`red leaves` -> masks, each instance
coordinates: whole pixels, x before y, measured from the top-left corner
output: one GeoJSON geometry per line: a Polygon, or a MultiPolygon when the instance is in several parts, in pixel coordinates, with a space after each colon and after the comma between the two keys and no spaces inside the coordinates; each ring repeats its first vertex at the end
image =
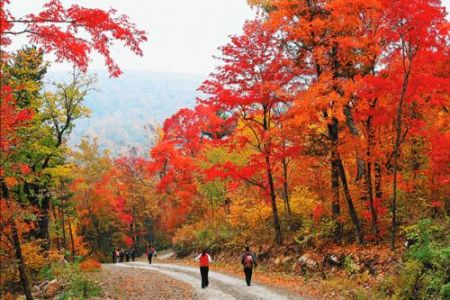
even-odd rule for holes
{"type": "Polygon", "coordinates": [[[13,19],[10,13],[5,7],[5,6],[9,4],[10,0],[3,0],[1,1],[0,2],[0,46],[5,45],[9,45],[11,41],[9,37],[5,34],[13,27],[13,24],[7,20],[13,19]]]}
{"type": "Polygon", "coordinates": [[[119,196],[115,198],[115,202],[113,204],[114,209],[118,215],[119,218],[122,223],[126,225],[130,225],[132,222],[132,217],[130,214],[126,213],[126,203],[125,199],[119,196]]]}
{"type": "Polygon", "coordinates": [[[33,117],[33,113],[31,109],[20,109],[16,106],[16,102],[13,96],[12,88],[2,83],[0,93],[0,116],[1,114],[0,123],[1,132],[0,139],[0,151],[5,154],[7,153],[20,142],[17,137],[16,132],[21,126],[26,126],[27,122],[33,117]]]}
{"type": "Polygon", "coordinates": [[[429,172],[431,186],[433,190],[437,190],[443,186],[448,186],[450,183],[450,134],[447,130],[447,132],[432,132],[427,136],[430,142],[430,150],[429,154],[430,158],[431,168],[429,172]]]}
{"type": "Polygon", "coordinates": [[[204,175],[205,173],[207,179],[212,181],[218,178],[223,180],[229,178],[236,180],[243,180],[251,178],[259,169],[253,166],[249,165],[245,166],[239,166],[231,162],[227,162],[223,164],[215,164],[209,168],[204,170],[204,175]]]}
{"type": "Polygon", "coordinates": [[[314,206],[313,211],[313,217],[316,222],[320,220],[323,216],[325,212],[324,205],[322,203],[318,203],[314,206]]]}
{"type": "Polygon", "coordinates": [[[221,60],[224,64],[218,68],[218,72],[212,75],[211,79],[204,82],[200,90],[211,97],[205,100],[200,100],[201,103],[218,106],[226,110],[233,110],[238,105],[258,105],[263,104],[269,106],[281,101],[286,101],[284,92],[288,84],[295,85],[292,81],[295,75],[293,62],[281,50],[281,37],[274,32],[264,29],[261,19],[246,22],[243,29],[245,34],[238,36],[232,36],[230,43],[220,48],[222,52],[221,60]]]}
{"type": "Polygon", "coordinates": [[[21,173],[25,175],[30,174],[31,170],[31,169],[28,165],[24,164],[22,164],[19,166],[21,173]]]}
{"type": "Polygon", "coordinates": [[[24,18],[18,19],[13,23],[14,18],[10,16],[4,7],[9,2],[1,1],[0,20],[2,31],[1,45],[9,44],[7,32],[13,32],[15,24],[20,24],[26,27],[21,33],[27,33],[32,43],[40,44],[46,52],[53,52],[56,56],[58,61],[69,61],[85,72],[87,69],[91,52],[96,51],[105,58],[105,63],[111,76],[116,77],[120,75],[121,71],[110,55],[110,47],[114,41],[119,41],[137,55],[143,55],[140,45],[147,40],[146,33],[138,28],[124,15],[118,15],[115,10],[106,11],[81,7],[77,5],[73,5],[66,9],[59,0],[52,0],[43,6],[43,11],[37,14],[29,14],[24,18]]]}
{"type": "Polygon", "coordinates": [[[127,246],[127,247],[131,247],[133,244],[133,240],[132,238],[128,236],[124,236],[123,241],[127,246]]]}

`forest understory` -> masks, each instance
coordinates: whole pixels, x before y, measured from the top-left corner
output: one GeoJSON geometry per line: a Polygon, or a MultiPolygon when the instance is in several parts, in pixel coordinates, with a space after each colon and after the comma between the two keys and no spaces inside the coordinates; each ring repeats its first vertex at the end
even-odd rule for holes
{"type": "MultiPolygon", "coordinates": [[[[198,88],[199,96],[191,108],[181,108],[159,126],[151,126],[151,146],[141,156],[132,144],[127,154],[115,155],[99,146],[97,138],[84,137],[76,147],[69,144],[71,133],[78,120],[91,115],[85,101],[96,87],[96,79],[88,70],[93,53],[100,54],[112,79],[123,72],[110,55],[116,42],[140,57],[148,34],[115,10],[93,9],[51,0],[36,14],[16,16],[11,8],[13,0],[0,0],[1,107],[0,172],[0,283],[2,299],[26,298],[89,299],[111,293],[113,286],[100,284],[95,275],[117,282],[126,279],[115,270],[140,266],[139,274],[152,274],[157,271],[165,287],[158,289],[163,297],[181,297],[225,298],[288,297],[279,287],[306,297],[356,299],[450,299],[450,70],[449,23],[445,6],[438,0],[248,0],[258,13],[243,24],[242,32],[231,36],[218,51],[216,68],[198,88]],[[213,255],[216,269],[239,277],[238,255],[249,245],[260,263],[256,276],[261,285],[244,291],[235,277],[211,273],[218,288],[199,293],[195,268],[184,268],[178,264],[192,264],[191,257],[204,250],[213,255]],[[111,265],[114,253],[140,256],[152,249],[172,249],[178,259],[172,265],[144,266],[137,263],[111,265]],[[47,82],[47,71],[51,63],[68,62],[74,66],[64,81],[47,82]],[[181,289],[164,289],[171,281],[182,282],[181,289]],[[29,43],[17,48],[10,46],[25,36],[29,43]]],[[[152,297],[134,274],[130,294],[140,290],[141,297],[152,297]]]]}

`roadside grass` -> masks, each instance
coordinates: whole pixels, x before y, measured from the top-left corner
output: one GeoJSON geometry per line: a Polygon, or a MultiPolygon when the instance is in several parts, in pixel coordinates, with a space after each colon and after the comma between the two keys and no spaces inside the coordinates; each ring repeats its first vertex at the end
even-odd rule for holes
{"type": "Polygon", "coordinates": [[[51,264],[47,267],[42,269],[39,275],[40,279],[49,281],[55,279],[56,279],[62,284],[63,290],[54,298],[63,300],[70,299],[88,299],[100,296],[102,292],[102,290],[99,284],[91,279],[88,273],[99,271],[101,266],[87,270],[79,267],[84,265],[83,263],[77,262],[73,263],[61,262],[51,264]]]}

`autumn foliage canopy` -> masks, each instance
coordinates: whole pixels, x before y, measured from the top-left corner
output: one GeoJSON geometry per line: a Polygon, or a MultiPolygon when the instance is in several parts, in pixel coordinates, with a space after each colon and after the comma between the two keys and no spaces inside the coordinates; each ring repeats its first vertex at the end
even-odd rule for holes
{"type": "MultiPolygon", "coordinates": [[[[425,218],[446,219],[450,209],[450,140],[449,125],[450,77],[449,26],[444,8],[439,0],[277,0],[249,1],[259,8],[256,19],[246,21],[241,34],[230,36],[228,43],[219,48],[216,68],[198,88],[199,94],[195,107],[181,109],[153,130],[152,146],[143,157],[132,148],[129,154],[117,157],[100,148],[96,140],[83,139],[76,149],[70,149],[67,140],[76,120],[90,115],[83,102],[95,81],[86,74],[92,53],[100,53],[112,77],[120,76],[121,70],[111,56],[111,47],[117,42],[138,55],[143,55],[141,46],[148,38],[125,16],[112,9],[107,11],[73,5],[65,8],[59,0],[48,1],[39,13],[16,17],[9,12],[10,0],[0,0],[1,102],[0,178],[2,191],[1,244],[5,251],[0,253],[9,275],[0,280],[1,288],[19,284],[30,299],[29,279],[45,266],[45,258],[92,256],[107,261],[114,247],[134,248],[142,254],[150,241],[161,248],[171,246],[181,256],[206,247],[213,253],[240,250],[245,243],[264,249],[271,246],[324,249],[329,246],[358,244],[360,248],[387,244],[397,250],[404,236],[402,229],[425,218]],[[58,62],[67,61],[76,66],[70,82],[56,84],[51,92],[45,91],[43,81],[48,64],[43,58],[52,53],[58,62]],[[18,35],[25,35],[33,46],[16,51],[8,50],[18,35]],[[29,262],[24,259],[36,246],[41,250],[29,262]]],[[[98,263],[93,258],[82,265],[86,270],[97,269],[98,263]]]]}

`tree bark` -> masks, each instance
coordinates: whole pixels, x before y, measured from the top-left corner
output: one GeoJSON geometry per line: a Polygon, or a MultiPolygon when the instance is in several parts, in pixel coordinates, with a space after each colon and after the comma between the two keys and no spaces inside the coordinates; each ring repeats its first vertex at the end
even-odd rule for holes
{"type": "Polygon", "coordinates": [[[51,243],[49,233],[49,218],[50,198],[49,200],[47,196],[43,196],[42,203],[40,213],[37,224],[38,226],[37,231],[35,237],[38,239],[42,239],[43,241],[43,249],[45,250],[49,250],[51,246],[51,243]]]}
{"type": "Polygon", "coordinates": [[[275,233],[275,241],[277,245],[281,245],[282,243],[282,233],[280,224],[279,219],[277,205],[276,201],[276,197],[274,185],[270,159],[268,155],[267,154],[265,158],[266,166],[267,176],[269,184],[270,194],[270,199],[272,208],[275,233]]]}
{"type": "Polygon", "coordinates": [[[378,241],[379,237],[378,222],[377,218],[378,218],[376,209],[374,205],[374,201],[372,183],[372,165],[370,161],[367,164],[367,171],[366,178],[368,191],[369,201],[369,208],[371,215],[371,222],[373,234],[378,241]]]}
{"type": "Polygon", "coordinates": [[[340,190],[339,178],[338,147],[338,120],[334,117],[329,125],[328,123],[328,133],[330,142],[331,178],[332,201],[331,205],[332,213],[332,217],[336,224],[335,232],[334,233],[336,242],[340,243],[342,239],[342,225],[339,219],[340,215],[340,195],[339,188],[340,190]]]}
{"type": "Polygon", "coordinates": [[[376,209],[374,205],[373,187],[372,180],[372,147],[374,143],[374,132],[372,126],[372,116],[369,116],[366,123],[368,140],[367,138],[367,161],[366,174],[367,193],[369,201],[369,209],[371,216],[371,224],[372,230],[374,235],[377,240],[379,239],[379,234],[377,218],[378,218],[376,209]]]}
{"type": "Polygon", "coordinates": [[[25,183],[24,188],[27,198],[31,204],[39,209],[39,214],[37,218],[36,225],[36,229],[31,230],[31,234],[34,238],[43,240],[43,250],[50,250],[49,227],[49,217],[50,201],[49,196],[43,193],[44,187],[39,184],[35,183],[25,183]],[[43,198],[39,199],[40,195],[43,198]]]}
{"type": "Polygon", "coordinates": [[[349,212],[352,222],[354,229],[356,240],[358,244],[363,244],[364,240],[359,219],[358,218],[356,211],[354,207],[350,192],[348,186],[345,170],[342,163],[341,159],[338,157],[338,163],[340,176],[344,192],[345,197],[348,207],[349,212]]]}
{"type": "MultiPolygon", "coordinates": [[[[352,115],[350,104],[346,104],[343,109],[343,112],[346,117],[346,122],[347,126],[349,129],[351,134],[356,137],[360,137],[360,133],[355,123],[354,119],[352,115]]],[[[357,168],[356,181],[357,182],[359,181],[364,177],[365,173],[365,163],[363,159],[361,159],[360,155],[357,151],[356,156],[357,168]]],[[[343,96],[343,93],[341,93],[341,96],[343,96]]]]}
{"type": "Polygon", "coordinates": [[[66,233],[65,226],[65,217],[64,208],[60,208],[61,220],[62,225],[63,241],[63,247],[66,251],[67,247],[66,233]]]}
{"type": "Polygon", "coordinates": [[[397,225],[397,180],[399,153],[403,134],[402,131],[403,105],[405,99],[408,86],[412,63],[412,51],[411,46],[408,46],[405,41],[402,41],[403,67],[403,71],[404,71],[402,87],[399,101],[396,112],[395,125],[395,136],[393,154],[394,152],[393,175],[393,193],[391,206],[392,220],[391,229],[390,246],[391,250],[395,250],[395,245],[397,225]]]}
{"type": "MultiPolygon", "coordinates": [[[[282,237],[282,233],[279,219],[278,210],[276,200],[276,195],[270,158],[271,152],[271,141],[270,139],[262,144],[262,152],[265,157],[265,163],[267,179],[269,184],[270,201],[271,203],[273,218],[275,233],[275,241],[277,245],[281,245],[283,241],[282,237]]],[[[266,134],[270,134],[270,108],[263,105],[263,128],[266,134]]]]}
{"type": "MultiPolygon", "coordinates": [[[[24,293],[27,300],[32,300],[33,298],[31,292],[30,285],[27,273],[26,274],[25,264],[22,253],[21,245],[16,223],[15,219],[12,219],[10,224],[13,243],[16,258],[18,266],[20,279],[22,284],[22,288],[24,293]]],[[[7,202],[7,207],[9,211],[11,211],[9,195],[9,190],[6,184],[1,177],[1,190],[2,194],[1,195],[7,202]]]]}
{"type": "Polygon", "coordinates": [[[72,262],[75,261],[75,245],[73,235],[71,223],[70,219],[68,219],[69,232],[71,241],[72,255],[72,262]]]}
{"type": "Polygon", "coordinates": [[[282,159],[283,173],[283,197],[286,215],[289,216],[291,215],[291,209],[289,201],[288,182],[288,163],[285,158],[282,159]]]}
{"type": "Polygon", "coordinates": [[[14,219],[11,224],[12,233],[12,237],[14,242],[15,255],[17,260],[19,270],[19,274],[22,285],[22,288],[24,293],[27,300],[32,300],[33,298],[31,291],[29,280],[25,269],[25,264],[22,253],[20,241],[15,221],[14,219]]]}
{"type": "Polygon", "coordinates": [[[136,222],[137,218],[137,210],[135,206],[133,206],[132,210],[133,220],[132,225],[133,239],[134,245],[132,246],[136,248],[137,242],[138,241],[137,226],[136,222]]]}
{"type": "MultiPolygon", "coordinates": [[[[53,217],[53,222],[56,223],[57,223],[58,219],[58,216],[54,205],[51,205],[51,209],[53,217]]],[[[59,250],[61,250],[61,237],[59,233],[59,231],[57,235],[56,234],[57,248],[59,250]]]]}
{"type": "Polygon", "coordinates": [[[377,202],[381,200],[383,195],[382,188],[382,178],[381,165],[379,162],[375,162],[374,166],[375,176],[375,197],[377,198],[377,202]]]}

